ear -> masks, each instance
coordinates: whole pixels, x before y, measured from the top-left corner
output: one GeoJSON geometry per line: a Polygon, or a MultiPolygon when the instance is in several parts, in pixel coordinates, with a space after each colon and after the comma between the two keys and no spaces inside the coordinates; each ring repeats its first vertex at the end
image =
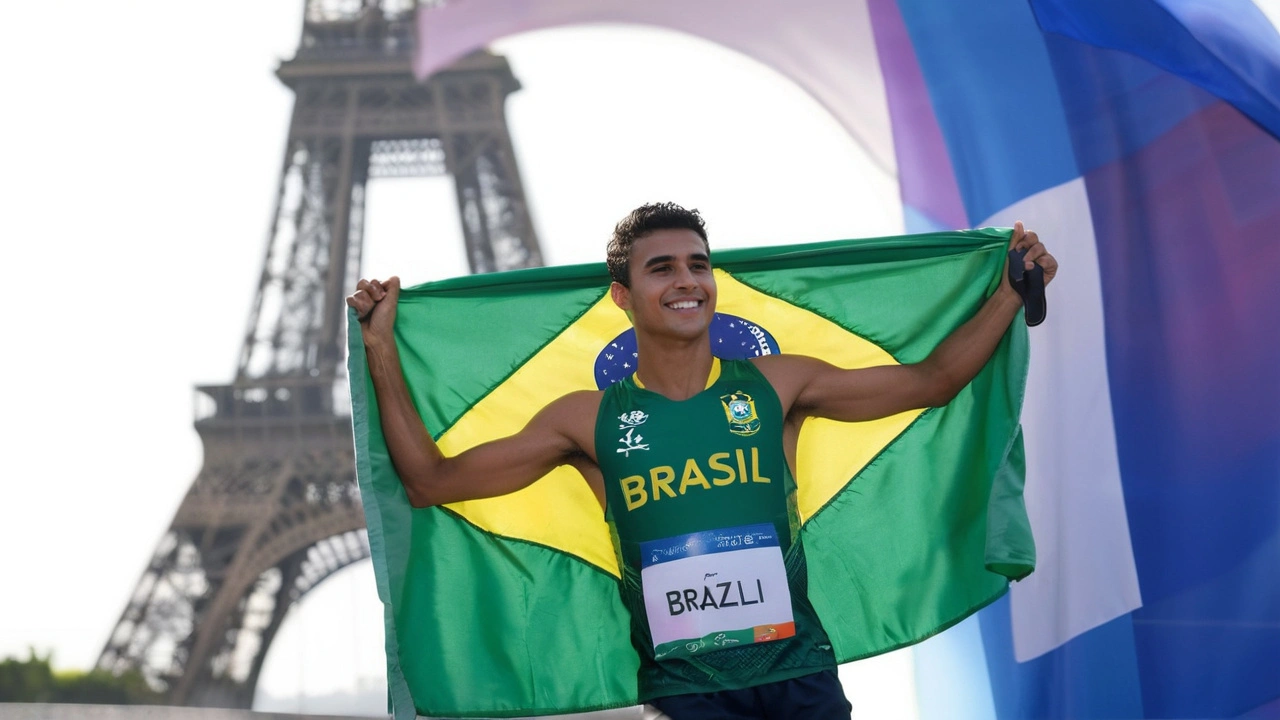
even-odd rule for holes
{"type": "Polygon", "coordinates": [[[610,290],[611,298],[616,305],[630,316],[631,309],[631,296],[630,289],[615,281],[611,283],[610,290]]]}

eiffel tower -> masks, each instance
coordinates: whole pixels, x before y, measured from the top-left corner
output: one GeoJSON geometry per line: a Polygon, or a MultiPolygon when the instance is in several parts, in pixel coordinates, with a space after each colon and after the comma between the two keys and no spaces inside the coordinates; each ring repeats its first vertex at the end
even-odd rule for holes
{"type": "Polygon", "coordinates": [[[366,182],[377,177],[453,176],[470,271],[477,273],[540,265],[542,256],[530,220],[505,117],[505,98],[520,87],[504,58],[478,51],[421,83],[412,76],[415,0],[305,0],[303,30],[295,58],[282,62],[276,74],[296,95],[265,259],[233,383],[197,388],[195,426],[203,442],[204,464],[140,578],[96,665],[116,673],[136,668],[175,705],[250,708],[265,654],[290,607],[331,574],[369,555],[355,476],[345,371],[345,295],[356,284],[360,263],[366,182]]]}

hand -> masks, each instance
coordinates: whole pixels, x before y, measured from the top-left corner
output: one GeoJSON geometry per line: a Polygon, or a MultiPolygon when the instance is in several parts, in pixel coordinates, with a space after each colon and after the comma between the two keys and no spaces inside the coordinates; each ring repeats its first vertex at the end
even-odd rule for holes
{"type": "MultiPolygon", "coordinates": [[[[1035,232],[1026,231],[1021,221],[1016,221],[1010,240],[1009,249],[1027,250],[1024,259],[1024,270],[1031,270],[1036,263],[1041,267],[1044,273],[1044,281],[1046,288],[1056,275],[1058,268],[1058,262],[1047,250],[1039,240],[1035,232]]],[[[1002,275],[1001,290],[1005,291],[1014,296],[1018,295],[1009,284],[1007,261],[1002,275]]]]}
{"type": "Polygon", "coordinates": [[[355,310],[366,340],[373,339],[391,339],[396,315],[396,306],[400,290],[400,281],[397,276],[393,276],[384,281],[363,279],[359,281],[356,291],[346,299],[347,304],[355,310]]]}

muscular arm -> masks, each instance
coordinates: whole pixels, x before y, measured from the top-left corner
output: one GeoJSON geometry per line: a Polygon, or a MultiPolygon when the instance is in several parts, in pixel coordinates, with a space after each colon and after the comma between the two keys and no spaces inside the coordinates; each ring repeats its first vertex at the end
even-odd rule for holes
{"type": "Polygon", "coordinates": [[[914,364],[852,369],[841,369],[817,359],[799,356],[779,356],[761,359],[758,365],[779,391],[785,409],[788,394],[793,398],[789,414],[828,418],[847,422],[877,419],[912,409],[945,405],[979,372],[991,355],[1020,306],[1020,299],[1015,295],[1010,298],[997,291],[983,306],[976,315],[952,333],[925,360],[914,364]]]}
{"type": "Polygon", "coordinates": [[[377,399],[382,430],[392,461],[413,507],[422,507],[507,494],[526,487],[559,465],[590,463],[583,448],[592,448],[587,436],[594,427],[596,404],[590,392],[573,393],[554,402],[537,414],[519,433],[475,447],[451,458],[443,455],[427,430],[413,404],[404,376],[392,331],[400,283],[394,277],[385,283],[363,281],[348,301],[360,317],[369,370],[377,399]]]}
{"type": "MultiPolygon", "coordinates": [[[[991,356],[1021,306],[1021,301],[1005,277],[997,290],[971,318],[953,332],[923,361],[913,364],[842,370],[818,359],[795,356],[777,356],[760,358],[757,364],[773,384],[790,416],[813,416],[845,421],[863,421],[884,417],[912,409],[945,405],[976,376],[991,356]]],[[[1010,245],[1027,251],[1027,262],[1037,261],[1045,270],[1046,282],[1056,274],[1057,262],[1038,241],[1034,233],[1026,233],[1017,223],[1010,245]]]]}

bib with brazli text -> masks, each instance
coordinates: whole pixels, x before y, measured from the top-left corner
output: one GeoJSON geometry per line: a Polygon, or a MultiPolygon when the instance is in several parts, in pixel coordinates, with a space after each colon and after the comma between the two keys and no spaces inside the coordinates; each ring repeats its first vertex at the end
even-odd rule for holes
{"type": "Polygon", "coordinates": [[[702,653],[757,642],[766,642],[795,636],[795,628],[784,562],[773,524],[757,524],[726,529],[698,532],[642,543],[642,585],[656,659],[702,653]]]}

